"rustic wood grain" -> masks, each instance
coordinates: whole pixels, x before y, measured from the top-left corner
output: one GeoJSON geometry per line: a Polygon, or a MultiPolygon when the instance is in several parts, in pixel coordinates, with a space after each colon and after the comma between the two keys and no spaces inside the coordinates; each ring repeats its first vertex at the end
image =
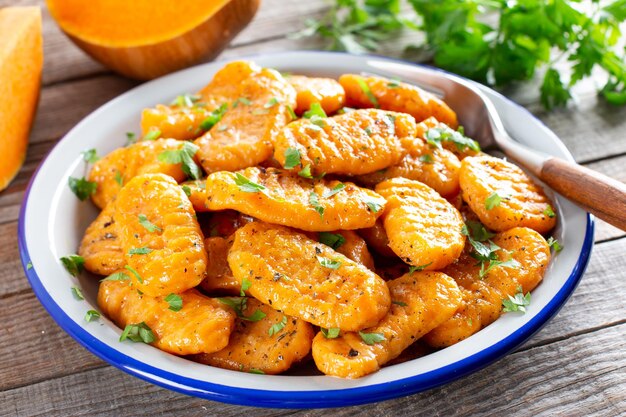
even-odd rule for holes
{"type": "Polygon", "coordinates": [[[626,324],[623,324],[510,355],[472,376],[424,393],[370,405],[323,410],[276,410],[231,406],[184,396],[148,384],[110,367],[96,369],[49,380],[0,393],[0,415],[105,415],[118,416],[124,414],[144,416],[176,414],[182,416],[218,415],[223,416],[320,416],[327,415],[340,416],[367,415],[390,416],[404,415],[445,416],[468,415],[569,415],[618,415],[626,409],[626,359],[623,354],[626,344],[626,324]]]}
{"type": "MultiPolygon", "coordinates": [[[[71,373],[75,370],[102,366],[100,361],[81,347],[60,329],[29,290],[28,283],[22,275],[17,259],[17,250],[9,250],[3,260],[4,268],[0,268],[0,315],[3,319],[3,326],[10,334],[20,330],[20,338],[0,337],[0,356],[4,359],[0,364],[0,375],[4,375],[0,382],[0,390],[13,387],[28,385],[35,382],[71,373]],[[53,362],[45,352],[49,349],[59,349],[60,345],[62,353],[54,356],[53,362]],[[41,339],[41,330],[45,330],[45,348],[35,341],[41,339]],[[24,317],[28,317],[28,326],[24,327],[24,317]],[[6,276],[1,271],[4,269],[11,270],[6,276]]],[[[620,297],[607,297],[607,294],[626,294],[626,281],[620,277],[623,260],[624,241],[614,241],[602,244],[597,247],[587,272],[576,292],[554,320],[545,328],[519,349],[526,350],[570,337],[586,331],[614,325],[623,321],[626,317],[623,301],[620,297]]]]}

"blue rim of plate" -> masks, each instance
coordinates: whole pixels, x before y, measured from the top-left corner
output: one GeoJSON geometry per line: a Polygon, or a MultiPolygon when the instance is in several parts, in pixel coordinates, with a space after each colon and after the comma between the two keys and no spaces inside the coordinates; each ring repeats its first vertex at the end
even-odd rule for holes
{"type": "MultiPolygon", "coordinates": [[[[26,244],[24,218],[32,186],[40,169],[61,140],[46,155],[29,181],[20,210],[18,225],[18,244],[23,270],[35,294],[43,306],[61,328],[86,349],[108,363],[134,376],[154,384],[177,392],[210,400],[245,406],[277,408],[324,408],[350,406],[376,402],[413,394],[440,386],[477,371],[500,359],[533,336],[555,316],[572,294],[580,281],[588,264],[594,240],[594,219],[588,212],[584,240],[579,257],[567,280],[550,302],[526,324],[504,339],[466,358],[440,368],[415,376],[369,386],[336,390],[296,391],[285,392],[232,387],[180,376],[139,361],[108,346],[90,334],[68,316],[46,291],[34,267],[28,265],[31,259],[26,244]]],[[[437,68],[382,56],[368,55],[377,58],[442,71],[437,68]]],[[[261,54],[265,56],[297,52],[338,53],[326,51],[291,51],[273,54],[261,54]]],[[[537,121],[544,124],[524,108],[517,105],[537,121]]],[[[239,58],[254,58],[262,55],[253,55],[239,58]]]]}

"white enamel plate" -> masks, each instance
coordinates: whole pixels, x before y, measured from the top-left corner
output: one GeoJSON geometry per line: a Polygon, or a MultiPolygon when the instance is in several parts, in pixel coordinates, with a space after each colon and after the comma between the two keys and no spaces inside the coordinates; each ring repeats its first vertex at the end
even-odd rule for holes
{"type": "MultiPolygon", "coordinates": [[[[333,407],[373,402],[414,393],[446,383],[475,371],[500,358],[528,339],[552,318],[573,292],[587,265],[593,241],[593,222],[588,214],[561,197],[555,198],[560,221],[555,236],[566,248],[554,257],[541,284],[532,292],[532,303],[525,315],[506,314],[485,329],[456,345],[408,362],[387,367],[362,379],[348,380],[317,375],[307,376],[276,376],[249,374],[210,367],[168,354],[148,345],[118,341],[122,331],[106,318],[88,323],[83,319],[87,310],[96,309],[97,280],[87,275],[75,279],[65,271],[58,258],[76,252],[85,229],[98,213],[90,202],[80,202],[67,187],[68,177],[85,175],[80,152],[94,147],[101,156],[126,143],[126,132],[139,130],[141,109],[170,101],[179,94],[199,90],[224,63],[218,62],[187,69],[144,84],[111,101],[84,119],[61,140],[46,158],[31,181],[22,206],[19,223],[19,244],[24,270],[39,300],[62,328],[91,352],[124,371],[161,386],[191,395],[224,402],[255,406],[278,407],[333,407]],[[73,286],[81,286],[86,300],[76,301],[69,290],[73,286]]],[[[249,58],[261,65],[293,73],[337,77],[344,73],[378,73],[371,64],[384,58],[324,52],[287,52],[249,58]]],[[[528,112],[491,90],[483,89],[495,104],[511,136],[535,149],[570,160],[571,156],[556,136],[528,112]]]]}

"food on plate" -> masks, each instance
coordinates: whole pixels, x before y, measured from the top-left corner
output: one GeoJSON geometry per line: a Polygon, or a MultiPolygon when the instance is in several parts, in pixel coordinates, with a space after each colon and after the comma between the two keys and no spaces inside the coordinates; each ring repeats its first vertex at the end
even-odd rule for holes
{"type": "Polygon", "coordinates": [[[124,268],[126,262],[119,233],[119,229],[114,217],[115,210],[114,203],[110,203],[102,210],[98,216],[89,226],[85,232],[79,248],[78,253],[84,260],[84,267],[86,270],[99,275],[109,275],[124,268]]]}
{"type": "Polygon", "coordinates": [[[347,112],[341,115],[330,117],[305,118],[292,122],[280,132],[275,141],[275,159],[286,169],[300,171],[306,168],[313,176],[332,173],[352,175],[365,174],[377,171],[398,163],[405,153],[401,143],[406,137],[414,135],[415,121],[410,115],[374,109],[364,109],[347,112]]]}
{"type": "Polygon", "coordinates": [[[328,331],[318,333],[313,342],[313,357],[318,368],[325,374],[349,378],[358,378],[376,371],[383,365],[398,356],[405,349],[422,336],[450,318],[461,304],[462,297],[461,292],[452,278],[440,272],[424,271],[405,274],[401,277],[388,282],[392,303],[389,313],[376,325],[358,332],[345,332],[337,337],[329,338],[328,331]]]}
{"type": "Polygon", "coordinates": [[[298,363],[309,354],[313,338],[315,334],[312,325],[307,322],[284,314],[252,298],[235,297],[220,300],[237,310],[236,326],[231,335],[229,345],[215,353],[195,355],[193,360],[210,365],[232,370],[270,374],[277,374],[288,370],[294,363],[298,363]]]}
{"type": "Polygon", "coordinates": [[[387,312],[390,306],[389,291],[384,281],[373,272],[323,244],[310,239],[302,234],[281,226],[258,222],[253,222],[236,231],[234,242],[228,256],[228,262],[234,275],[249,294],[262,302],[293,316],[325,328],[338,328],[356,331],[376,324],[387,312]]]}
{"type": "Polygon", "coordinates": [[[0,191],[5,189],[18,172],[24,161],[26,154],[29,134],[36,110],[39,96],[43,58],[41,19],[41,12],[39,7],[3,7],[0,11],[0,77],[0,152],[2,159],[0,166],[0,191]]]}
{"type": "Polygon", "coordinates": [[[408,264],[420,269],[433,270],[441,269],[456,260],[460,255],[465,244],[465,239],[462,233],[462,229],[464,225],[461,214],[451,204],[432,189],[422,183],[402,178],[395,178],[379,183],[375,191],[387,199],[387,207],[382,217],[386,233],[389,239],[389,247],[402,259],[408,264]]]}
{"type": "Polygon", "coordinates": [[[72,41],[92,57],[114,71],[129,77],[144,80],[155,78],[189,66],[203,58],[215,58],[228,44],[251,20],[259,7],[260,0],[172,1],[155,3],[150,1],[107,0],[87,3],[80,0],[46,0],[48,10],[61,28],[72,41]]]}
{"type": "Polygon", "coordinates": [[[101,282],[98,294],[98,304],[101,310],[121,328],[128,329],[130,333],[141,332],[139,336],[145,343],[152,343],[160,349],[178,355],[185,355],[201,353],[211,353],[222,349],[228,345],[230,335],[234,327],[235,313],[217,300],[205,296],[193,289],[177,294],[156,297],[140,294],[128,275],[126,280],[106,280],[101,282]]]}
{"type": "Polygon", "coordinates": [[[155,296],[177,293],[197,286],[205,276],[207,264],[207,254],[204,247],[203,236],[191,203],[182,190],[172,178],[162,174],[144,174],[133,178],[122,188],[115,203],[115,216],[127,264],[125,268],[129,270],[135,287],[148,295],[155,296]]]}
{"type": "Polygon", "coordinates": [[[414,117],[418,123],[431,116],[453,128],[457,128],[458,123],[456,114],[446,103],[432,94],[416,86],[393,79],[389,79],[379,76],[364,76],[353,74],[344,74],[339,78],[339,82],[344,88],[346,95],[346,106],[360,108],[368,108],[372,107],[399,112],[406,113],[414,117]]]}
{"type": "Polygon", "coordinates": [[[283,127],[292,120],[293,109],[296,104],[296,93],[292,86],[275,70],[259,67],[251,62],[239,61],[228,64],[216,74],[210,84],[200,91],[201,96],[210,98],[207,103],[208,108],[214,108],[215,120],[210,123],[210,129],[196,140],[195,144],[199,147],[198,160],[207,173],[225,170],[236,170],[257,165],[272,156],[274,138],[278,135],[283,127]]]}
{"type": "Polygon", "coordinates": [[[310,109],[314,103],[319,104],[326,114],[331,114],[343,107],[345,99],[345,93],[342,86],[336,80],[329,78],[310,77],[295,75],[289,75],[287,78],[288,82],[293,86],[297,94],[297,104],[295,110],[296,114],[301,115],[310,109]]]}
{"type": "Polygon", "coordinates": [[[234,209],[267,222],[298,228],[307,231],[322,231],[349,230],[367,227],[371,227],[382,213],[385,201],[381,196],[369,189],[359,187],[352,183],[322,179],[313,181],[291,172],[269,168],[252,167],[236,172],[223,171],[210,174],[207,179],[208,206],[210,210],[234,209]]]}
{"type": "MultiPolygon", "coordinates": [[[[121,339],[147,343],[197,362],[236,371],[279,374],[311,361],[326,375],[357,379],[387,366],[421,356],[463,340],[493,322],[504,312],[526,310],[531,292],[541,281],[550,260],[550,245],[540,233],[548,232],[557,223],[554,207],[538,185],[512,163],[482,154],[477,143],[457,128],[455,114],[439,100],[413,86],[378,77],[342,76],[341,85],[332,79],[289,76],[243,61],[226,64],[198,94],[177,96],[172,104],[145,110],[142,121],[143,139],[97,160],[92,149],[83,158],[94,165],[86,178],[95,204],[103,210],[85,231],[78,254],[63,258],[71,274],[77,275],[81,268],[104,277],[97,300],[103,312],[123,329],[121,339]],[[344,87],[346,103],[360,108],[344,108],[344,87]]],[[[80,199],[91,194],[75,192],[80,199]]]]}
{"type": "Polygon", "coordinates": [[[92,201],[101,209],[105,208],[110,202],[114,201],[122,186],[136,176],[141,174],[158,173],[166,174],[178,181],[185,179],[186,175],[182,168],[180,163],[175,164],[164,161],[158,156],[168,151],[176,151],[182,149],[183,143],[172,139],[159,139],[138,142],[127,147],[117,149],[95,162],[87,179],[97,185],[96,191],[92,196],[92,201]]]}
{"type": "Polygon", "coordinates": [[[514,228],[494,235],[487,232],[481,224],[470,223],[469,238],[472,242],[457,261],[442,271],[455,279],[463,293],[463,303],[454,316],[430,332],[424,339],[429,345],[437,347],[446,347],[465,339],[494,321],[502,314],[504,302],[517,294],[526,295],[537,286],[542,279],[550,259],[550,249],[546,241],[539,233],[527,228],[514,228]]]}
{"type": "Polygon", "coordinates": [[[542,189],[520,168],[508,161],[486,155],[468,157],[463,160],[460,172],[460,182],[463,199],[486,226],[494,231],[504,231],[518,226],[531,228],[541,233],[548,232],[556,225],[556,213],[542,189]]]}

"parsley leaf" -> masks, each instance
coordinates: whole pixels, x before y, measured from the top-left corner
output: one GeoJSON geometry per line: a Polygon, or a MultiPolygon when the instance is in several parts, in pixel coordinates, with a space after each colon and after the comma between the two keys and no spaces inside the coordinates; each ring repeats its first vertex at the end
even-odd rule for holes
{"type": "Polygon", "coordinates": [[[392,300],[392,304],[398,305],[402,307],[404,307],[408,306],[408,304],[401,301],[398,301],[392,300]]]}
{"type": "Polygon", "coordinates": [[[550,248],[554,249],[557,253],[561,251],[563,248],[563,247],[558,241],[558,240],[550,236],[547,242],[550,248]]]}
{"type": "Polygon", "coordinates": [[[365,333],[359,330],[359,334],[364,343],[368,345],[373,345],[376,343],[387,340],[386,339],[383,333],[365,333]]]}
{"type": "Polygon", "coordinates": [[[321,218],[324,214],[324,207],[320,204],[319,200],[319,196],[313,191],[312,191],[309,196],[309,202],[312,207],[317,211],[321,218]]]}
{"type": "Polygon", "coordinates": [[[240,319],[252,322],[256,322],[261,320],[266,317],[265,313],[258,309],[252,314],[249,316],[244,316],[243,312],[247,307],[247,297],[225,297],[223,298],[218,298],[218,301],[232,308],[240,319]]]}
{"type": "Polygon", "coordinates": [[[285,152],[285,161],[284,168],[287,169],[291,169],[301,164],[301,158],[299,150],[297,148],[293,148],[289,147],[285,152]]]}
{"type": "Polygon", "coordinates": [[[94,310],[88,310],[84,318],[86,322],[91,322],[97,320],[101,317],[101,315],[98,311],[94,310]]]}
{"type": "Polygon", "coordinates": [[[462,152],[468,149],[478,152],[480,151],[479,143],[474,140],[465,136],[459,131],[455,131],[444,125],[438,125],[440,126],[428,129],[425,133],[425,138],[428,144],[433,147],[438,149],[442,148],[442,143],[447,142],[453,143],[458,151],[462,152]]]}
{"type": "Polygon", "coordinates": [[[187,185],[182,185],[181,187],[186,196],[189,197],[192,195],[192,191],[190,187],[187,185]]]}
{"type": "Polygon", "coordinates": [[[194,107],[195,103],[199,102],[201,98],[200,96],[186,93],[176,97],[170,104],[173,105],[180,107],[194,107]]]}
{"type": "Polygon", "coordinates": [[[121,172],[118,170],[117,169],[114,178],[114,179],[119,186],[121,187],[124,185],[123,182],[123,178],[121,172]]]}
{"type": "Polygon", "coordinates": [[[330,328],[328,329],[324,328],[320,328],[320,330],[324,337],[328,339],[333,339],[338,337],[340,333],[340,329],[338,328],[330,328]]]}
{"type": "Polygon", "coordinates": [[[193,159],[193,157],[199,149],[198,146],[193,143],[185,140],[181,148],[177,150],[168,150],[164,151],[158,155],[158,160],[165,163],[172,164],[180,164],[183,171],[187,176],[196,180],[202,178],[202,172],[201,170],[193,159]]]}
{"type": "Polygon", "coordinates": [[[72,294],[76,300],[84,300],[84,297],[80,288],[75,286],[71,287],[72,294]]]}
{"type": "Polygon", "coordinates": [[[59,258],[65,268],[72,276],[76,276],[83,271],[85,262],[84,258],[78,255],[70,255],[59,258]]]}
{"type": "Polygon", "coordinates": [[[255,374],[264,375],[265,373],[265,372],[259,369],[255,368],[252,368],[247,372],[251,374],[255,374]]]}
{"type": "Polygon", "coordinates": [[[303,114],[303,118],[311,119],[315,116],[319,118],[325,118],[328,116],[327,115],[320,104],[316,102],[311,104],[310,108],[303,114]]]}
{"type": "Polygon", "coordinates": [[[384,205],[379,202],[379,200],[369,196],[365,196],[360,200],[364,203],[365,203],[368,208],[371,212],[376,213],[381,210],[382,206],[384,205]]]}
{"type": "Polygon", "coordinates": [[[274,324],[269,328],[268,333],[270,337],[276,334],[282,330],[286,326],[287,322],[287,317],[283,315],[283,316],[280,322],[274,324]]]}
{"type": "Polygon", "coordinates": [[[346,188],[346,185],[342,183],[340,183],[336,185],[330,190],[325,192],[324,193],[322,196],[324,198],[328,198],[333,196],[341,191],[346,188]]]}
{"type": "Polygon", "coordinates": [[[331,259],[319,256],[316,256],[318,261],[321,266],[331,269],[335,270],[339,269],[341,265],[341,261],[335,259],[331,259]]]}
{"type": "MultiPolygon", "coordinates": [[[[201,130],[208,131],[219,122],[227,111],[229,106],[226,104],[222,104],[221,106],[211,112],[212,113],[202,121],[199,126],[201,130]]],[[[249,99],[248,102],[249,105],[249,99]]]]}
{"type": "Polygon", "coordinates": [[[132,273],[135,276],[139,283],[143,283],[143,280],[139,273],[133,268],[129,265],[125,265],[125,267],[123,267],[132,273]]]}
{"type": "Polygon", "coordinates": [[[88,163],[92,163],[92,164],[96,162],[100,159],[97,155],[97,151],[94,149],[91,149],[84,151],[81,153],[83,157],[83,160],[87,162],[88,163]]]}
{"type": "Polygon", "coordinates": [[[133,255],[142,255],[151,253],[154,250],[146,247],[141,247],[139,248],[133,248],[129,250],[128,254],[132,256],[133,255]]]}
{"type": "Polygon", "coordinates": [[[553,209],[549,204],[546,209],[543,212],[543,214],[550,218],[554,218],[556,215],[553,209]]]}
{"type": "Polygon", "coordinates": [[[183,306],[183,301],[182,299],[179,295],[172,293],[167,296],[164,299],[169,305],[168,309],[177,312],[181,310],[183,306]]]}
{"type": "Polygon", "coordinates": [[[249,290],[252,284],[249,280],[244,278],[242,281],[240,292],[240,296],[243,297],[245,296],[245,291],[249,290]]]}
{"type": "Polygon", "coordinates": [[[308,164],[298,172],[298,175],[304,178],[310,179],[314,179],[313,178],[311,171],[311,166],[312,165],[308,164]]]}
{"type": "Polygon", "coordinates": [[[143,136],[143,141],[153,141],[157,139],[161,136],[161,130],[157,128],[153,127],[151,128],[150,128],[147,134],[143,136]]]}
{"type": "Polygon", "coordinates": [[[126,325],[125,328],[120,337],[119,340],[121,342],[127,339],[133,342],[142,342],[148,344],[153,342],[157,339],[154,334],[150,328],[145,322],[139,323],[126,325]]]}
{"type": "Polygon", "coordinates": [[[84,201],[96,192],[97,188],[97,183],[86,180],[83,176],[82,178],[68,177],[68,184],[71,191],[78,197],[80,201],[84,201]]]}
{"type": "Polygon", "coordinates": [[[280,101],[275,97],[272,97],[264,106],[265,109],[270,108],[278,104],[279,104],[280,101]]]}
{"type": "Polygon", "coordinates": [[[241,103],[247,106],[251,105],[253,103],[247,98],[243,97],[239,97],[233,102],[232,107],[235,108],[241,103]]]}
{"type": "Polygon", "coordinates": [[[521,285],[517,288],[517,292],[514,296],[508,295],[508,299],[502,300],[503,310],[501,310],[505,313],[510,312],[518,312],[526,313],[526,307],[530,305],[531,300],[531,296],[530,292],[525,295],[524,296],[521,285]]]}
{"type": "Polygon", "coordinates": [[[502,201],[509,198],[508,195],[500,194],[497,193],[499,192],[495,192],[488,196],[485,200],[485,207],[487,210],[491,210],[496,207],[500,205],[502,201]]]}
{"type": "Polygon", "coordinates": [[[324,244],[330,247],[335,250],[342,246],[347,240],[341,234],[326,232],[319,232],[319,242],[324,244]]]}
{"type": "Polygon", "coordinates": [[[412,274],[413,272],[417,272],[425,270],[424,269],[432,264],[432,262],[430,262],[430,263],[422,265],[416,266],[409,266],[409,274],[412,274]]]}
{"type": "Polygon", "coordinates": [[[135,133],[133,132],[126,132],[127,141],[125,145],[125,146],[129,146],[137,142],[137,138],[135,133]]]}
{"type": "Polygon", "coordinates": [[[370,88],[363,78],[358,77],[360,78],[356,78],[356,80],[359,86],[368,99],[375,108],[379,108],[379,103],[376,97],[372,92],[370,88]]]}
{"type": "Polygon", "coordinates": [[[156,231],[162,232],[161,231],[163,230],[161,228],[150,222],[144,214],[139,214],[138,219],[139,223],[147,230],[152,233],[156,231]]]}
{"type": "Polygon", "coordinates": [[[424,154],[419,157],[419,161],[428,164],[432,164],[434,161],[431,154],[424,154]]]}
{"type": "Polygon", "coordinates": [[[130,278],[126,273],[120,272],[116,272],[101,280],[101,282],[106,281],[125,281],[130,280],[130,278]]]}
{"type": "Polygon", "coordinates": [[[28,269],[26,270],[31,270],[33,267],[32,261],[29,261],[27,264],[26,268],[28,269]]]}
{"type": "Polygon", "coordinates": [[[263,192],[267,189],[265,186],[258,184],[252,181],[243,175],[239,173],[235,173],[235,183],[241,191],[250,193],[263,192]]]}

